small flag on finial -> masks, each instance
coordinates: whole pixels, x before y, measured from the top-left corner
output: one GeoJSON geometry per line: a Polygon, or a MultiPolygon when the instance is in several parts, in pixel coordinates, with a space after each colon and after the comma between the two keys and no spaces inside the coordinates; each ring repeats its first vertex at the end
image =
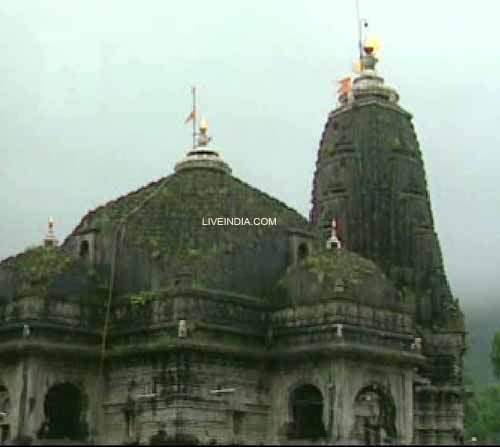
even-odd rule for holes
{"type": "Polygon", "coordinates": [[[337,81],[340,85],[337,91],[339,95],[347,95],[351,90],[351,77],[349,76],[337,81]]]}
{"type": "Polygon", "coordinates": [[[193,86],[191,90],[192,95],[193,99],[193,103],[192,110],[185,120],[185,124],[196,119],[196,87],[193,86]]]}
{"type": "Polygon", "coordinates": [[[186,119],[184,124],[186,124],[195,119],[196,118],[196,114],[194,109],[192,112],[191,110],[191,112],[186,119]]]}

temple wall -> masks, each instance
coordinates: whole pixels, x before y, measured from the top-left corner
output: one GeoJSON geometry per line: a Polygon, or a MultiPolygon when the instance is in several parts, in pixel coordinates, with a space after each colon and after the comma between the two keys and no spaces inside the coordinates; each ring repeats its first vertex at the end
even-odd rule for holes
{"type": "Polygon", "coordinates": [[[269,441],[275,443],[293,442],[287,439],[286,431],[293,418],[290,397],[293,389],[301,385],[310,384],[316,386],[323,396],[323,423],[327,433],[327,440],[318,440],[316,444],[329,443],[355,443],[353,432],[355,422],[354,401],[359,392],[365,387],[376,384],[391,396],[395,405],[395,426],[397,433],[397,444],[411,444],[413,436],[413,372],[409,369],[400,369],[388,366],[380,366],[352,360],[325,360],[319,361],[303,361],[299,366],[292,364],[277,369],[272,379],[269,441]]]}
{"type": "Polygon", "coordinates": [[[204,443],[216,442],[223,443],[265,442],[268,405],[268,396],[263,380],[263,374],[257,365],[236,362],[222,358],[207,360],[166,354],[161,362],[137,359],[115,364],[110,372],[106,398],[103,404],[106,430],[102,441],[108,443],[120,443],[132,440],[138,440],[142,443],[147,443],[162,428],[168,437],[189,435],[204,443]],[[217,389],[230,390],[230,392],[214,393],[217,389]]]}
{"type": "Polygon", "coordinates": [[[48,420],[45,413],[44,404],[48,391],[55,385],[68,383],[75,386],[81,393],[81,417],[82,429],[88,433],[88,439],[92,439],[96,424],[96,407],[97,397],[95,375],[95,368],[91,369],[86,361],[76,362],[73,358],[63,361],[52,358],[44,358],[37,356],[26,356],[14,365],[6,366],[0,364],[0,380],[9,391],[11,401],[12,415],[8,420],[11,424],[11,438],[26,437],[36,440],[39,436],[43,423],[48,420]]]}

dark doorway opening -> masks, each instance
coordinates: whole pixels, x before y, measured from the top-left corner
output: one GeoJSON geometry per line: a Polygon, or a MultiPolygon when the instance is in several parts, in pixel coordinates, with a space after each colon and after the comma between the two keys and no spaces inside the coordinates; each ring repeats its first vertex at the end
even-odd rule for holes
{"type": "Polygon", "coordinates": [[[89,242],[86,240],[85,240],[80,243],[79,252],[79,256],[82,258],[87,258],[89,255],[89,248],[90,250],[89,242]]]}
{"type": "Polygon", "coordinates": [[[303,385],[294,390],[291,397],[291,402],[293,422],[292,438],[299,439],[304,439],[315,440],[326,436],[326,433],[323,422],[323,398],[321,393],[318,388],[312,385],[303,385]]]}
{"type": "Polygon", "coordinates": [[[391,395],[378,385],[371,385],[362,389],[356,397],[354,404],[355,424],[354,431],[354,437],[366,445],[393,444],[397,442],[397,435],[395,425],[396,410],[391,395]]]}
{"type": "Polygon", "coordinates": [[[308,244],[302,243],[298,246],[298,260],[301,261],[305,259],[309,254],[309,249],[307,245],[308,244]]]}
{"type": "Polygon", "coordinates": [[[0,425],[0,445],[2,445],[6,444],[10,437],[10,426],[7,424],[4,424],[0,425]]]}
{"type": "Polygon", "coordinates": [[[81,421],[82,411],[82,396],[80,391],[76,386],[69,383],[64,383],[55,385],[49,389],[45,399],[44,407],[46,419],[46,426],[42,436],[49,439],[59,439],[82,440],[84,437],[81,421]]]}

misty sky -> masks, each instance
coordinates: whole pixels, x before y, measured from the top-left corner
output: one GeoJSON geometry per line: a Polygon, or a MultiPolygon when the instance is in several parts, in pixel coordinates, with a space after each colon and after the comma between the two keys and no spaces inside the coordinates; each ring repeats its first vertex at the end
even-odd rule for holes
{"type": "MultiPolygon", "coordinates": [[[[46,231],[47,217],[54,216],[58,238],[62,241],[88,210],[170,173],[191,144],[190,127],[182,123],[191,109],[190,85],[198,84],[202,112],[210,123],[214,141],[238,177],[286,202],[308,216],[316,153],[328,112],[335,106],[335,81],[349,73],[356,54],[356,24],[354,0],[254,0],[250,2],[231,0],[189,1],[119,0],[2,0],[0,4],[0,260],[41,242],[46,231]]],[[[495,35],[500,8],[499,1],[421,0],[417,2],[389,0],[360,0],[362,15],[368,19],[371,32],[382,40],[379,68],[387,83],[399,90],[402,105],[412,113],[426,166],[435,220],[451,285],[456,295],[469,305],[487,297],[495,298],[500,288],[500,178],[499,109],[500,53],[495,35]]]]}

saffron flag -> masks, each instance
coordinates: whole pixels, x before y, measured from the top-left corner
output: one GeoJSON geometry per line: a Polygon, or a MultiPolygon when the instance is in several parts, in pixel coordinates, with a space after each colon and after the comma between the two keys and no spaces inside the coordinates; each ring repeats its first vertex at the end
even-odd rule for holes
{"type": "Polygon", "coordinates": [[[195,119],[196,115],[195,110],[193,110],[188,116],[185,121],[185,125],[186,124],[191,121],[195,119]]]}
{"type": "Polygon", "coordinates": [[[351,78],[349,77],[347,77],[340,80],[339,81],[340,86],[338,90],[338,93],[342,95],[346,95],[350,92],[351,88],[351,78]]]}

